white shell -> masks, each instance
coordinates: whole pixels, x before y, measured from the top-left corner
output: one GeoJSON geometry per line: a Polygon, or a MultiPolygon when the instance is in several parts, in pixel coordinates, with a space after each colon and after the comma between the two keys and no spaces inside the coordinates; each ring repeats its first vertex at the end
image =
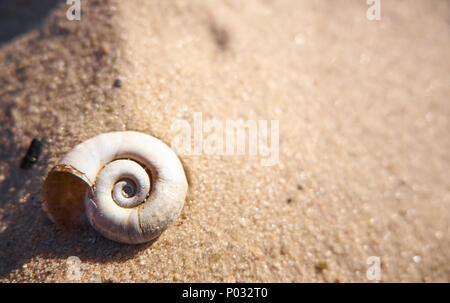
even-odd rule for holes
{"type": "Polygon", "coordinates": [[[149,135],[133,131],[105,133],[92,138],[76,146],[63,157],[49,174],[44,183],[42,195],[43,208],[54,222],[67,226],[77,225],[80,217],[84,211],[91,225],[104,236],[115,241],[134,244],[150,241],[160,235],[176,218],[182,209],[187,192],[187,181],[181,162],[173,151],[164,143],[149,135]]]}

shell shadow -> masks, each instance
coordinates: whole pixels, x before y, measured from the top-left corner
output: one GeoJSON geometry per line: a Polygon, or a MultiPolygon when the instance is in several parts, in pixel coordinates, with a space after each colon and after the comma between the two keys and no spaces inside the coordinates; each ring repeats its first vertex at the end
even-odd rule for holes
{"type": "MultiPolygon", "coordinates": [[[[14,119],[11,113],[14,107],[13,103],[0,106],[0,111],[8,121],[0,124],[0,176],[0,235],[0,279],[8,279],[16,273],[22,271],[23,265],[38,257],[45,260],[52,259],[66,259],[72,256],[77,256],[82,262],[87,261],[103,263],[115,262],[119,263],[135,256],[138,252],[150,247],[158,238],[148,243],[137,245],[129,245],[114,242],[105,238],[87,224],[76,230],[64,230],[50,221],[41,207],[39,199],[43,181],[48,167],[49,155],[45,153],[45,139],[41,158],[29,169],[25,170],[20,168],[21,161],[29,146],[24,146],[14,133],[14,119]]],[[[51,274],[51,272],[46,272],[40,279],[51,274]]]]}
{"type": "Polygon", "coordinates": [[[58,4],[63,2],[60,0],[41,0],[37,1],[25,0],[17,0],[13,1],[9,0],[0,0],[0,46],[5,43],[25,33],[35,27],[40,25],[47,16],[51,10],[58,6],[58,4]]]}

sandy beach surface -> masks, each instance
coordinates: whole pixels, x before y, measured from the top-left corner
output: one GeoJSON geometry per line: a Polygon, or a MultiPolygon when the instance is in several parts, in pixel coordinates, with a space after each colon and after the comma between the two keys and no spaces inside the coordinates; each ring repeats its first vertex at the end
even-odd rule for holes
{"type": "Polygon", "coordinates": [[[381,20],[368,21],[366,1],[248,0],[201,1],[83,0],[80,22],[66,19],[67,4],[45,0],[46,9],[34,10],[20,1],[11,8],[1,0],[3,19],[0,50],[0,282],[368,282],[369,257],[380,258],[381,282],[448,282],[450,278],[450,51],[449,1],[381,1],[381,20]],[[194,113],[200,113],[203,120],[279,121],[279,147],[274,165],[262,166],[263,155],[235,155],[201,154],[180,155],[190,185],[182,214],[155,242],[139,245],[124,245],[107,240],[89,226],[67,232],[51,222],[40,206],[40,192],[47,173],[68,150],[89,137],[109,131],[134,130],[150,134],[169,144],[177,135],[172,126],[180,118],[194,127],[194,113]],[[44,143],[40,160],[28,170],[18,168],[33,137],[44,143]],[[30,26],[13,33],[15,18],[35,15],[30,26]],[[73,276],[74,260],[76,264],[78,276],[73,276]]]}

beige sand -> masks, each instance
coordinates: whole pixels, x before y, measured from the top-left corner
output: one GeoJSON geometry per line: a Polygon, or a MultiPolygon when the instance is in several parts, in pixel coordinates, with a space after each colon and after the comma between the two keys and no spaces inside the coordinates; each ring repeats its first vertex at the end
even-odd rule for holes
{"type": "Polygon", "coordinates": [[[148,282],[193,281],[334,282],[367,281],[368,256],[380,256],[382,281],[449,281],[450,157],[450,105],[449,3],[444,1],[382,1],[381,21],[367,21],[365,1],[237,1],[92,1],[83,5],[82,22],[70,22],[65,19],[66,5],[60,5],[41,27],[0,48],[1,149],[0,154],[0,281],[69,281],[67,259],[74,255],[81,259],[81,281],[148,282]],[[154,243],[137,246],[117,244],[105,239],[90,228],[68,233],[53,225],[40,208],[38,197],[46,173],[73,145],[101,132],[130,129],[148,133],[170,143],[176,134],[169,128],[177,118],[192,121],[194,112],[201,112],[204,119],[280,120],[280,162],[273,167],[263,167],[258,156],[181,156],[191,184],[185,206],[179,219],[154,243]],[[38,164],[26,172],[18,168],[22,156],[33,137],[46,138],[45,150],[38,164]],[[115,89],[112,84],[118,77],[123,85],[115,89]]]}

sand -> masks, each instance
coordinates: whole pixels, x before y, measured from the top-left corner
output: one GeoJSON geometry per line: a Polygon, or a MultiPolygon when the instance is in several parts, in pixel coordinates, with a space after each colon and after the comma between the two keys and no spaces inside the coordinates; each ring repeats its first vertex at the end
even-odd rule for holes
{"type": "Polygon", "coordinates": [[[366,259],[376,255],[381,261],[381,282],[449,282],[450,239],[449,234],[450,202],[449,76],[450,72],[448,1],[382,1],[381,21],[368,21],[365,1],[143,1],[83,1],[81,22],[69,22],[65,17],[65,3],[49,11],[42,24],[5,43],[0,49],[0,195],[0,281],[90,282],[368,282],[366,259]],[[88,226],[69,233],[52,224],[40,207],[39,197],[44,177],[58,159],[79,142],[106,131],[135,130],[151,134],[169,144],[177,134],[170,128],[177,119],[184,119],[193,125],[194,112],[202,113],[203,120],[279,120],[279,162],[272,166],[261,166],[261,155],[180,155],[189,181],[189,193],[179,219],[153,243],[131,246],[108,241],[88,226]],[[19,169],[21,159],[34,136],[45,142],[41,159],[30,171],[19,169]],[[80,261],[79,276],[73,281],[71,261],[75,255],[80,261]],[[113,85],[120,78],[120,88],[113,85]]]}

